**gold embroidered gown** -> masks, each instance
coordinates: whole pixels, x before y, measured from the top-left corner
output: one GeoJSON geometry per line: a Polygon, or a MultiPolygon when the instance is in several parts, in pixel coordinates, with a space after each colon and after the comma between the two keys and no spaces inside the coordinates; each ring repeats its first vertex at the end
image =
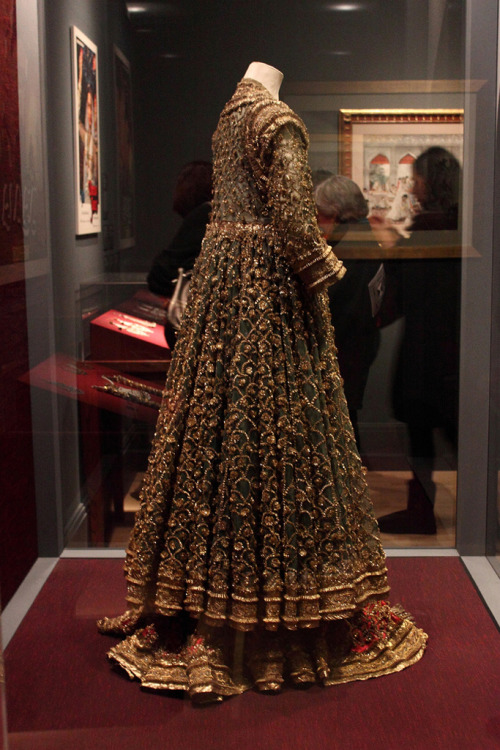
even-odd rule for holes
{"type": "Polygon", "coordinates": [[[273,692],[284,682],[331,684],[386,674],[415,663],[424,652],[426,635],[384,600],[389,590],[384,556],[343,393],[325,289],[343,275],[343,268],[318,231],[307,159],[308,136],[301,120],[283,103],[275,101],[261,84],[244,78],[223,111],[214,137],[214,208],[191,284],[190,297],[168,376],[138,513],[125,560],[129,609],[123,616],[99,622],[100,631],[125,636],[109,653],[109,658],[148,688],[188,690],[194,699],[220,699],[253,686],[273,692]]]}

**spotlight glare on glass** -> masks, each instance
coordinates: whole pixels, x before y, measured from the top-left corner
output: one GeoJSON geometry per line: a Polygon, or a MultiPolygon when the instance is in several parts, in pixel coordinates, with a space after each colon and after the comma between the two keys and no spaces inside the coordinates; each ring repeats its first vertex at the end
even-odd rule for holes
{"type": "Polygon", "coordinates": [[[353,3],[346,2],[348,3],[337,2],[339,3],[328,3],[325,7],[326,10],[342,12],[346,12],[359,11],[365,9],[365,4],[361,3],[351,2],[353,3]]]}
{"type": "Polygon", "coordinates": [[[181,11],[178,6],[171,2],[146,0],[142,1],[140,1],[126,3],[127,10],[130,15],[143,14],[149,16],[165,17],[170,16],[179,15],[181,11]]]}

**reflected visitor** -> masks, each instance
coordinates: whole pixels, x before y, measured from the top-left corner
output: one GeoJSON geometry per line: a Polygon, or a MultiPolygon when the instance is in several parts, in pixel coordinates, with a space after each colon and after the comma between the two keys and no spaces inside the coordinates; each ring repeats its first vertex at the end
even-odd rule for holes
{"type": "MultiPolygon", "coordinates": [[[[171,299],[176,291],[176,286],[183,286],[182,295],[186,296],[187,291],[184,280],[188,280],[200,251],[210,214],[213,187],[212,183],[213,167],[211,162],[200,160],[188,163],[184,166],[178,176],[175,187],[173,201],[173,210],[183,218],[183,222],[170,243],[154,260],[147,278],[148,287],[152,293],[171,299]]],[[[167,321],[165,328],[165,336],[171,350],[175,346],[177,327],[167,321]]]]}
{"type": "Polygon", "coordinates": [[[346,275],[336,284],[328,288],[329,304],[335,335],[340,372],[344,382],[344,390],[357,444],[360,450],[360,440],[358,424],[358,410],[362,409],[365,390],[371,365],[376,357],[380,341],[380,333],[376,323],[376,316],[381,299],[378,294],[376,305],[370,293],[370,285],[383,285],[383,267],[379,261],[368,259],[374,250],[379,253],[379,247],[368,220],[368,204],[357,184],[345,176],[331,176],[317,186],[315,192],[315,199],[318,212],[318,223],[328,242],[346,267],[346,275]]]}
{"type": "Polygon", "coordinates": [[[439,427],[456,451],[458,423],[459,350],[461,264],[455,248],[459,247],[458,218],[461,169],[458,160],[444,148],[432,147],[419,155],[414,164],[413,193],[421,207],[411,226],[411,238],[398,241],[398,246],[407,250],[407,257],[386,262],[387,282],[387,295],[382,307],[382,315],[387,323],[399,316],[404,316],[404,329],[398,352],[392,393],[394,416],[407,424],[411,465],[413,476],[409,482],[407,508],[377,519],[382,532],[400,534],[436,534],[434,507],[436,488],[433,477],[436,452],[434,438],[434,429],[439,427]]]}

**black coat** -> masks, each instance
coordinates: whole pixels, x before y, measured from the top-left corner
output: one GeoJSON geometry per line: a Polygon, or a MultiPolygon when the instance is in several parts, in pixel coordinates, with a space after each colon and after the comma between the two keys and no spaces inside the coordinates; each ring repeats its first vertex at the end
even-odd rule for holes
{"type": "MultiPolygon", "coordinates": [[[[396,307],[404,317],[404,331],[397,356],[392,395],[395,417],[401,421],[444,427],[451,437],[456,437],[458,409],[461,261],[455,257],[424,258],[394,260],[385,264],[388,284],[397,300],[396,307]]],[[[458,236],[456,216],[434,212],[425,212],[417,216],[412,226],[412,236],[400,246],[410,249],[437,243],[439,255],[446,256],[446,248],[461,243],[458,236]]]]}
{"type": "MultiPolygon", "coordinates": [[[[380,260],[343,260],[346,270],[346,275],[329,289],[329,300],[332,322],[334,326],[340,372],[344,381],[344,389],[349,409],[354,410],[361,409],[370,367],[376,356],[379,347],[380,335],[372,312],[368,285],[380,266],[380,260]]],[[[340,239],[329,243],[335,250],[335,254],[341,258],[346,249],[358,244],[362,247],[378,249],[378,244],[374,238],[368,221],[364,220],[352,225],[340,225],[337,229],[342,232],[340,239]],[[355,232],[357,240],[352,239],[355,232]]]]}
{"type": "Polygon", "coordinates": [[[192,269],[201,249],[201,244],[204,237],[211,210],[211,202],[205,202],[194,209],[184,218],[183,223],[167,248],[155,258],[147,279],[148,286],[151,292],[168,297],[172,295],[178,275],[178,269],[182,268],[187,271],[192,269]]]}

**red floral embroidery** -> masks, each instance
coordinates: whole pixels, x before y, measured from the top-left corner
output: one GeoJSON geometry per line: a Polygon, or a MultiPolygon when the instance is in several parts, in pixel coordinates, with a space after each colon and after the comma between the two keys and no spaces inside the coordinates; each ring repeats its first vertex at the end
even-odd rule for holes
{"type": "Polygon", "coordinates": [[[187,648],[188,653],[193,655],[202,649],[204,645],[204,638],[200,636],[194,636],[191,640],[190,644],[187,648]]]}
{"type": "Polygon", "coordinates": [[[364,653],[378,643],[387,640],[391,631],[402,622],[402,618],[397,615],[386,601],[381,601],[377,602],[373,602],[365,606],[351,625],[351,633],[353,644],[350,651],[357,653],[364,653]]]}
{"type": "Polygon", "coordinates": [[[154,626],[155,625],[148,625],[140,631],[141,639],[146,646],[153,647],[157,643],[158,639],[158,635],[154,626]]]}

